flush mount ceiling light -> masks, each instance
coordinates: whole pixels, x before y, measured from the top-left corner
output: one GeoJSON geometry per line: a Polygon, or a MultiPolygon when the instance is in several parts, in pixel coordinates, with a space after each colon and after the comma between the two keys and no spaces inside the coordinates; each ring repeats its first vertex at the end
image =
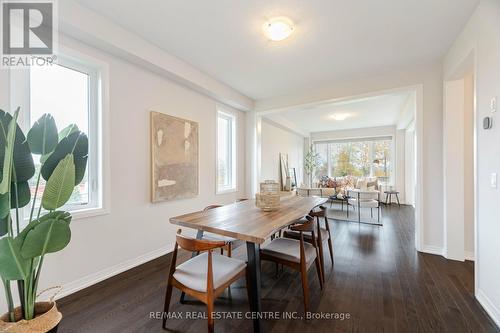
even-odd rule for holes
{"type": "Polygon", "coordinates": [[[336,121],[342,121],[347,119],[347,118],[351,117],[351,114],[347,113],[337,113],[330,115],[330,118],[336,121]]]}
{"type": "Polygon", "coordinates": [[[271,19],[264,24],[263,29],[265,34],[267,38],[273,41],[279,41],[283,40],[287,38],[291,35],[294,30],[293,22],[289,19],[285,17],[277,17],[272,19],[271,19]]]}

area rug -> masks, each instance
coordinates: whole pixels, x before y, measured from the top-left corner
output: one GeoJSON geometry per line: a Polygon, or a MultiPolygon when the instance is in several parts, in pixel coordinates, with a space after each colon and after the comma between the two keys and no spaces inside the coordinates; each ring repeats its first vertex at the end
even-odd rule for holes
{"type": "Polygon", "coordinates": [[[349,216],[347,216],[347,208],[345,202],[342,208],[341,203],[334,202],[330,208],[330,203],[326,204],[328,216],[329,219],[340,220],[340,221],[359,222],[369,224],[382,224],[383,219],[382,216],[383,211],[384,210],[380,209],[380,221],[378,221],[377,216],[378,213],[376,208],[372,209],[373,217],[371,213],[370,208],[360,208],[360,219],[358,213],[358,207],[349,206],[349,216]]]}

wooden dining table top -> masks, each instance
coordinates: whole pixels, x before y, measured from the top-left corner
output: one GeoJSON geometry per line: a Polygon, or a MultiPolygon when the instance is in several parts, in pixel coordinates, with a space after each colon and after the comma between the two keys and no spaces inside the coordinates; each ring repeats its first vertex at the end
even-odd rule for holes
{"type": "Polygon", "coordinates": [[[249,242],[261,244],[274,233],[286,226],[291,224],[305,215],[314,207],[324,203],[326,198],[312,197],[288,196],[281,199],[279,209],[274,211],[266,212],[255,206],[255,200],[248,200],[235,203],[204,211],[200,211],[186,214],[170,218],[170,223],[181,226],[214,233],[225,236],[249,242]]]}

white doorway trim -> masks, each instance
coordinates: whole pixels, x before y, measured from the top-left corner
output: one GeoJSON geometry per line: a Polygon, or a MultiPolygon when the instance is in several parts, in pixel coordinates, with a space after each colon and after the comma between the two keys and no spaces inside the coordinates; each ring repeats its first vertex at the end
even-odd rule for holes
{"type": "MultiPolygon", "coordinates": [[[[404,91],[413,91],[416,95],[415,118],[416,148],[416,169],[417,169],[415,193],[415,247],[417,251],[432,252],[424,248],[423,244],[424,240],[424,217],[423,182],[424,176],[423,167],[424,163],[423,146],[423,126],[424,122],[423,117],[423,84],[405,86],[396,88],[349,96],[334,99],[317,101],[316,102],[273,109],[260,111],[255,111],[252,121],[247,122],[247,126],[252,126],[251,132],[257,137],[250,139],[250,146],[246,146],[251,152],[255,151],[249,166],[252,176],[251,185],[246,188],[257,190],[260,172],[261,146],[261,136],[259,123],[261,116],[272,113],[278,113],[305,107],[306,106],[316,106],[334,102],[365,98],[404,91]]],[[[254,195],[254,192],[248,194],[254,195]]]]}

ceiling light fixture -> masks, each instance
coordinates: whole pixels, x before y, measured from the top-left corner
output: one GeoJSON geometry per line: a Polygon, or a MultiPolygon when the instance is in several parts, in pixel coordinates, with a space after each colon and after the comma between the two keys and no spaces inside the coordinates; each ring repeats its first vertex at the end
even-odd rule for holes
{"type": "Polygon", "coordinates": [[[264,24],[263,29],[265,34],[267,38],[273,41],[279,41],[283,40],[287,38],[291,35],[294,30],[293,22],[289,19],[285,17],[277,17],[270,20],[264,24]]]}
{"type": "Polygon", "coordinates": [[[331,119],[338,121],[342,121],[352,116],[350,115],[352,114],[344,113],[335,113],[330,116],[331,119]]]}

